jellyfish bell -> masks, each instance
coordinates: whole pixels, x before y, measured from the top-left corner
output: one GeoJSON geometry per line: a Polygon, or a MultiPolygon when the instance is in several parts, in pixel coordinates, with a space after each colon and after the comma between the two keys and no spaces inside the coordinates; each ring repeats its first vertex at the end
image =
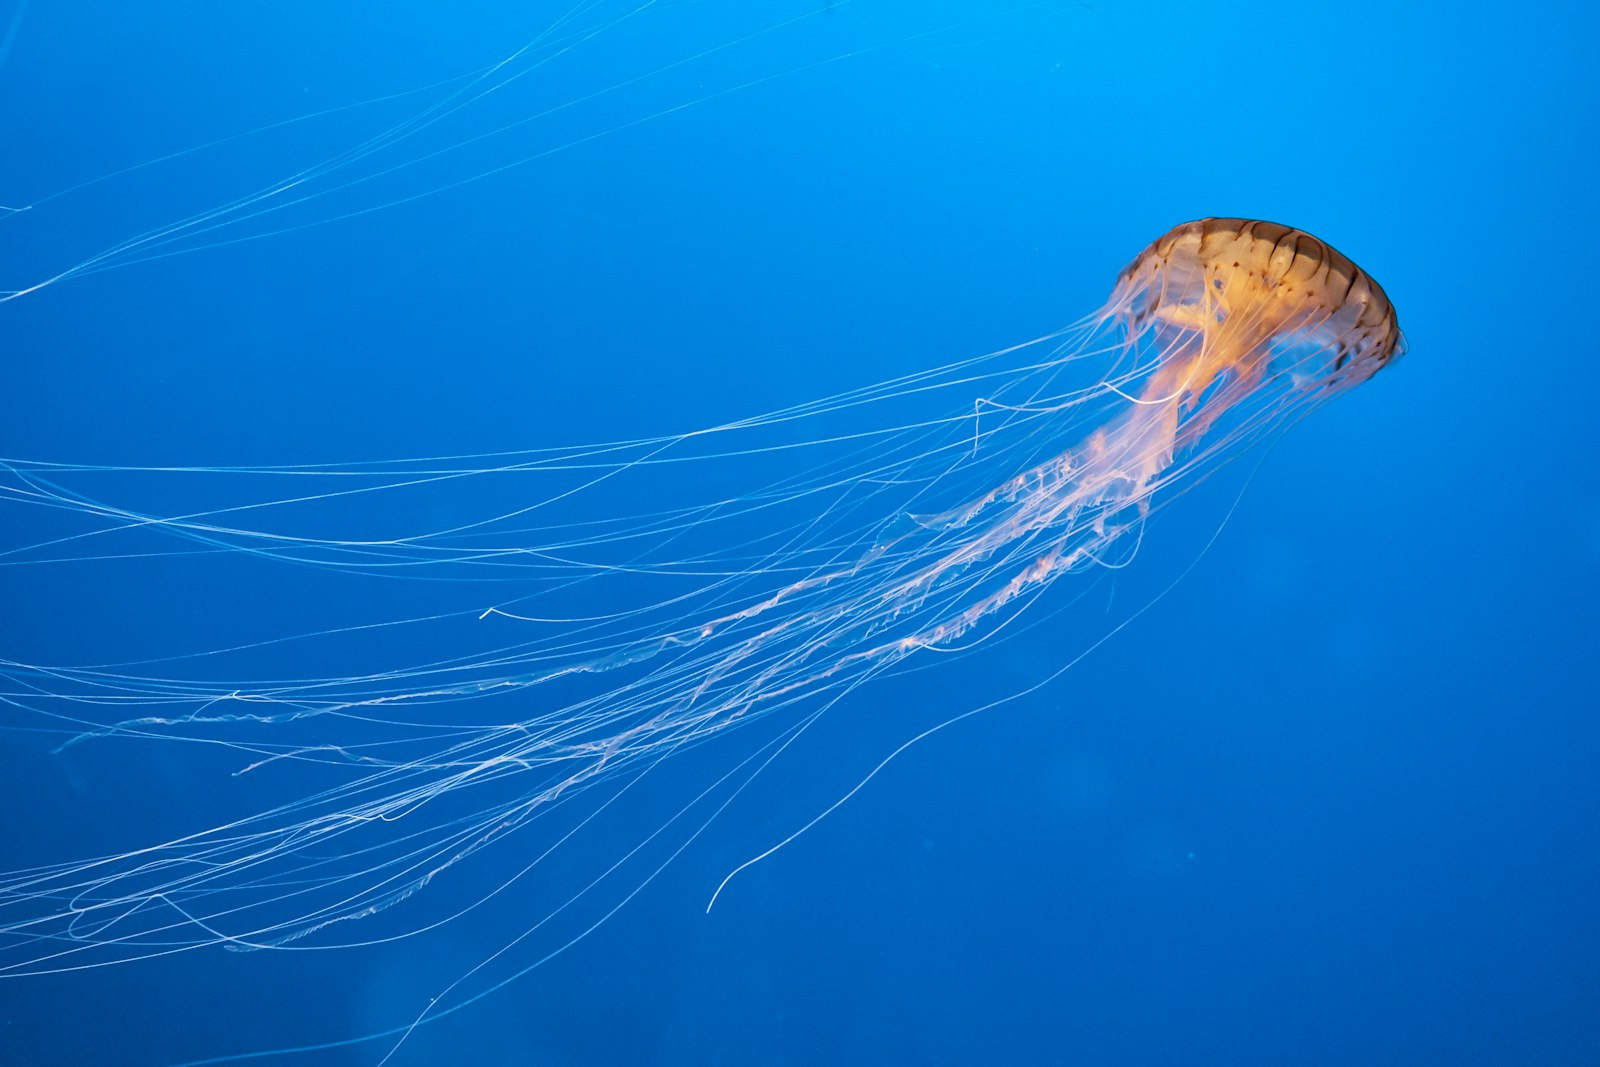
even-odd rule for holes
{"type": "Polygon", "coordinates": [[[1162,383],[1181,377],[1189,394],[1200,394],[1219,373],[1230,372],[1256,380],[1278,368],[1260,360],[1259,353],[1273,350],[1280,341],[1303,338],[1318,357],[1287,368],[1300,381],[1343,390],[1365,381],[1403,352],[1403,344],[1393,307],[1381,286],[1344,255],[1309,233],[1276,223],[1236,218],[1206,218],[1178,225],[1152,243],[1122,270],[1103,315],[1124,318],[1132,335],[1148,325],[1200,334],[1204,355],[1197,365],[1173,371],[1162,383]]]}
{"type": "MultiPolygon", "coordinates": [[[[1124,268],[1096,321],[1120,326],[1130,348],[1146,343],[1156,360],[1130,410],[1108,428],[1107,437],[1119,443],[1114,462],[1121,486],[1136,496],[1162,479],[1178,454],[1206,446],[1218,421],[1251,405],[1261,411],[1270,386],[1282,391],[1279,403],[1321,402],[1370,378],[1404,350],[1392,304],[1382,288],[1348,258],[1312,234],[1276,223],[1236,218],[1205,218],[1176,226],[1156,240],[1124,268]]],[[[1255,416],[1256,429],[1269,425],[1264,416],[1255,416]]]]}

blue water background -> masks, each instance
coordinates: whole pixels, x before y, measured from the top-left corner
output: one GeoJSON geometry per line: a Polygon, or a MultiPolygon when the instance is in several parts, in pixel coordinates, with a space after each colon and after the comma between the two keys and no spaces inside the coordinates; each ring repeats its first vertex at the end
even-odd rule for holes
{"type": "MultiPolygon", "coordinates": [[[[270,217],[251,240],[68,280],[0,306],[0,455],[121,465],[289,463],[500,451],[684,430],[840,391],[1039,336],[1097,307],[1123,263],[1172,224],[1214,214],[1277,219],[1327,238],[1386,286],[1411,344],[1405,360],[1288,433],[1252,475],[1206,485],[1151,526],[1140,561],[1060,618],[963,665],[867,687],[830,715],[655,882],[589,938],[496,994],[411,1035],[390,1064],[1591,1064],[1600,1061],[1600,708],[1594,676],[1600,533],[1594,464],[1595,13],[1588,5],[1236,4],[709,3],[664,4],[457,117],[458,140],[624,80],[708,44],[736,46],[411,169],[270,217]],[[727,872],[807,822],[917,728],[1038,681],[1200,558],[1162,601],[1047,688],[920,743],[814,830],[736,879],[708,917],[704,903],[727,872]],[[394,207],[385,202],[465,178],[478,180],[394,207]]],[[[126,5],[56,0],[0,8],[13,33],[0,73],[0,204],[31,209],[0,221],[0,289],[28,286],[129,237],[269,184],[414,112],[426,93],[260,134],[45,200],[80,182],[236,133],[448,78],[507,56],[565,10],[550,4],[126,5]]],[[[512,893],[445,933],[347,953],[190,953],[126,967],[0,982],[0,1064],[156,1064],[356,1035],[407,1021],[450,981],[514,936],[529,905],[512,893]]],[[[112,563],[0,572],[0,629],[7,659],[68,664],[181,650],[412,612],[411,588],[263,569],[221,602],[172,565],[112,563]]],[[[26,711],[5,710],[0,847],[6,869],[118,848],[206,825],[257,786],[185,747],[106,741],[58,752],[26,711]]],[[[371,1065],[388,1044],[334,1050],[307,1062],[371,1065]]],[[[8,544],[50,518],[8,506],[8,544]]],[[[641,511],[692,489],[664,478],[641,511]]]]}

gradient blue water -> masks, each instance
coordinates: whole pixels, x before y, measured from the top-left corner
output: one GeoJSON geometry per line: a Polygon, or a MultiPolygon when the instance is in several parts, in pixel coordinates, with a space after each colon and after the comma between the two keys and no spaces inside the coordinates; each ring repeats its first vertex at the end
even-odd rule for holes
{"type": "MultiPolygon", "coordinates": [[[[430,188],[608,129],[611,134],[431,197],[319,226],[302,225],[408,193],[378,182],[281,215],[289,232],[65,282],[1,306],[0,455],[115,464],[296,462],[502,450],[683,429],[860,385],[1039,335],[1098,306],[1121,264],[1173,223],[1211,214],[1279,219],[1327,238],[1385,284],[1411,342],[1407,359],[1290,433],[1268,456],[1219,539],[1165,600],[1047,690],[921,744],[824,824],[737,880],[709,917],[703,904],[722,876],[833,801],[926,715],[952,714],[1049,673],[1111,614],[1100,601],[962,670],[902,679],[852,698],[647,891],[582,944],[492,997],[412,1035],[390,1063],[1586,1064],[1600,1061],[1600,802],[1594,613],[1600,552],[1593,455],[1595,17],[1587,6],[1268,5],[1034,5],[983,20],[994,4],[740,4],[670,4],[589,45],[549,80],[497,95],[461,120],[469,134],[636,74],[698,42],[728,43],[789,13],[813,18],[416,170],[430,188]]],[[[0,204],[36,207],[0,222],[0,288],[22,288],[120,241],[339,151],[412,109],[409,99],[272,132],[45,201],[75,183],[215,138],[448,77],[507,55],[561,13],[560,5],[120,5],[58,0],[0,11],[15,33],[0,70],[0,204]]],[[[0,982],[0,1064],[157,1064],[366,1032],[403,1021],[518,927],[516,898],[444,935],[350,953],[196,953],[106,971],[0,982]]],[[[105,649],[205,648],[211,635],[315,630],[353,613],[404,614],[404,594],[327,586],[327,603],[267,580],[219,611],[172,570],[107,566],[0,573],[0,628],[9,659],[78,663],[105,649]]],[[[0,844],[6,868],[137,843],[228,803],[234,781],[170,748],[110,744],[53,754],[43,738],[6,731],[0,844]]],[[[1233,496],[1222,486],[1151,527],[1148,577],[1118,578],[1117,603],[1140,603],[1201,550],[1233,496]]],[[[373,1064],[386,1048],[369,1044],[310,1061],[373,1064]]]]}

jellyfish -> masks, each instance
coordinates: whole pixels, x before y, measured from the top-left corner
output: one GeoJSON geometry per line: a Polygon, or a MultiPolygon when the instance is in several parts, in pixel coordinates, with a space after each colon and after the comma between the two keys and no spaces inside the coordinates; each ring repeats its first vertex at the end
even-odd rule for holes
{"type": "MultiPolygon", "coordinates": [[[[651,813],[608,848],[585,854],[586,873],[540,902],[512,944],[529,943],[582,903],[593,911],[513,970],[517,975],[578,941],[642,888],[816,720],[881,675],[994,639],[1060,579],[1129,564],[1154,513],[1219,466],[1388,366],[1405,348],[1392,304],[1374,279],[1321,239],[1283,224],[1211,217],[1173,227],[1126,265],[1101,309],[1043,338],[816,402],[677,435],[496,456],[402,460],[364,466],[230,469],[238,479],[312,478],[318,489],[178,513],[144,511],[73,486],[82,469],[8,460],[7,499],[61,510],[80,527],[9,551],[13,558],[116,556],[160,538],[204,561],[219,555],[366,575],[463,581],[505,571],[532,589],[473,612],[387,622],[448,635],[435,660],[347,674],[268,680],[200,672],[208,655],[89,667],[4,662],[5,700],[49,718],[71,746],[157,741],[227,753],[241,773],[294,762],[318,768],[320,785],[269,806],[126,851],[20,869],[0,877],[0,976],[51,973],[222,946],[242,951],[322,948],[404,937],[451,922],[487,900],[522,891],[631,805],[651,813]],[[796,474],[704,501],[635,515],[548,518],[612,482],[778,450],[804,457],[796,474]],[[338,536],[315,529],[323,506],[476,479],[510,483],[523,504],[439,529],[381,538],[338,536]],[[875,427],[872,418],[934,395],[978,398],[944,414],[875,427]],[[676,757],[716,746],[722,760],[704,781],[673,781],[676,757]],[[429,911],[426,889],[447,878],[474,885],[466,903],[429,911]],[[626,604],[594,593],[620,578],[647,590],[626,604]],[[472,647],[473,623],[497,625],[490,647],[472,647]],[[820,417],[863,415],[848,433],[820,417]]],[[[351,632],[328,630],[293,639],[339,651],[351,632]]],[[[150,477],[212,476],[225,468],[164,469],[150,477]]]]}

